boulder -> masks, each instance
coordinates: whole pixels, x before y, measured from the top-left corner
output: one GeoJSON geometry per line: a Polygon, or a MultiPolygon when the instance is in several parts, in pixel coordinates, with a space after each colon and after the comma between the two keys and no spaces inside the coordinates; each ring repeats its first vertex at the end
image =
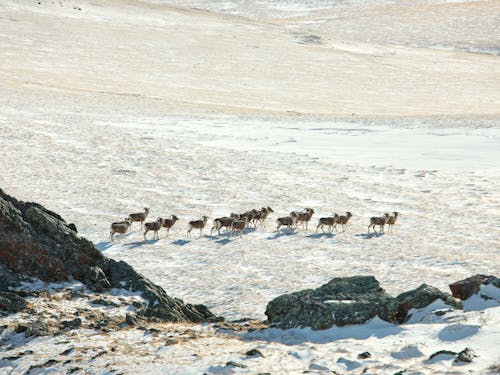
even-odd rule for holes
{"type": "Polygon", "coordinates": [[[478,291],[481,285],[487,285],[492,284],[500,289],[500,279],[496,277],[478,274],[477,274],[470,277],[453,283],[449,285],[451,291],[453,296],[462,300],[466,300],[478,291]]]}
{"type": "Polygon", "coordinates": [[[15,313],[23,310],[27,308],[27,303],[25,299],[21,297],[16,294],[8,292],[0,292],[0,311],[5,311],[15,313]]]}
{"type": "Polygon", "coordinates": [[[184,304],[182,300],[168,296],[164,290],[137,272],[127,263],[106,258],[92,243],[76,233],[76,226],[66,223],[62,217],[36,203],[19,201],[0,190],[0,272],[0,290],[6,290],[17,282],[20,276],[40,279],[47,282],[59,282],[74,279],[83,283],[90,289],[97,292],[103,292],[111,288],[125,288],[132,291],[140,292],[149,303],[142,313],[147,317],[153,317],[165,321],[210,322],[224,320],[212,314],[205,305],[184,304]]]}
{"type": "Polygon", "coordinates": [[[201,322],[214,322],[221,321],[224,319],[216,316],[210,312],[206,306],[202,305],[198,305],[184,304],[182,300],[168,296],[165,291],[137,272],[129,265],[126,262],[107,259],[102,268],[104,272],[108,275],[110,283],[115,287],[121,288],[125,288],[142,293],[142,297],[146,299],[149,303],[143,314],[148,317],[156,317],[166,321],[178,322],[182,321],[201,322]]]}
{"type": "Polygon", "coordinates": [[[255,348],[256,349],[252,349],[246,352],[245,355],[249,357],[264,357],[264,355],[259,350],[255,348]]]}
{"type": "Polygon", "coordinates": [[[314,329],[326,329],[335,325],[339,326],[363,323],[376,316],[390,322],[397,321],[398,305],[397,301],[386,293],[380,286],[379,282],[372,276],[353,276],[355,277],[335,278],[328,283],[315,290],[305,290],[277,297],[267,305],[266,313],[269,322],[281,328],[304,327],[310,327],[314,329]]]}
{"type": "Polygon", "coordinates": [[[62,329],[66,329],[71,330],[80,328],[82,324],[82,322],[81,318],[74,318],[76,319],[62,321],[61,323],[62,329]]]}
{"type": "Polygon", "coordinates": [[[353,276],[355,277],[335,278],[328,283],[314,290],[305,290],[283,295],[276,298],[267,305],[266,313],[269,322],[280,328],[309,327],[316,330],[329,328],[334,325],[339,326],[363,323],[376,316],[386,321],[394,323],[401,323],[407,320],[409,310],[413,308],[424,308],[439,298],[454,308],[462,308],[461,303],[451,296],[425,284],[414,290],[403,293],[395,298],[387,294],[380,286],[379,282],[372,276],[353,276]]]}
{"type": "Polygon", "coordinates": [[[96,292],[102,292],[112,287],[105,274],[101,268],[97,266],[86,266],[85,278],[84,282],[88,288],[96,292]]]}
{"type": "Polygon", "coordinates": [[[104,257],[93,245],[90,241],[80,237],[73,231],[59,215],[36,203],[18,201],[0,190],[0,251],[0,264],[4,265],[12,272],[38,278],[48,282],[67,280],[72,277],[77,280],[85,282],[85,266],[94,266],[103,261],[104,257]]]}
{"type": "Polygon", "coordinates": [[[457,358],[455,359],[455,363],[464,362],[464,363],[468,363],[472,362],[474,358],[478,357],[478,355],[470,348],[466,348],[457,354],[457,358]]]}
{"type": "Polygon", "coordinates": [[[48,324],[40,320],[36,320],[28,323],[22,323],[18,324],[15,330],[16,333],[22,333],[24,332],[27,337],[34,337],[51,335],[48,324]]]}
{"type": "Polygon", "coordinates": [[[409,310],[414,308],[417,309],[425,307],[434,302],[435,300],[440,299],[445,303],[456,309],[463,309],[462,303],[450,295],[441,291],[434,287],[424,284],[423,284],[416,289],[402,293],[396,297],[399,305],[398,308],[398,320],[401,322],[407,320],[409,310]]]}

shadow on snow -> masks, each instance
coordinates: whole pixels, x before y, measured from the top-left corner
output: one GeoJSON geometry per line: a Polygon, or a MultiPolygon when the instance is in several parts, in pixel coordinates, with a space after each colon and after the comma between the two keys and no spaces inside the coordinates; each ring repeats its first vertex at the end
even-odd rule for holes
{"type": "Polygon", "coordinates": [[[386,322],[377,317],[364,324],[343,326],[343,327],[334,326],[329,329],[316,331],[309,328],[295,328],[284,330],[276,328],[271,328],[240,334],[242,339],[248,341],[258,341],[277,342],[286,345],[294,345],[306,343],[324,344],[339,340],[349,339],[364,340],[371,337],[382,338],[389,336],[401,334],[406,328],[390,323],[386,322]]]}
{"type": "Polygon", "coordinates": [[[365,238],[363,239],[368,239],[377,238],[382,236],[386,233],[374,232],[375,233],[371,232],[373,233],[363,233],[357,234],[354,236],[365,238]]]}
{"type": "Polygon", "coordinates": [[[336,234],[329,232],[325,232],[323,233],[316,233],[308,235],[306,237],[315,239],[318,238],[324,238],[322,237],[329,238],[333,238],[337,235],[336,234]]]}

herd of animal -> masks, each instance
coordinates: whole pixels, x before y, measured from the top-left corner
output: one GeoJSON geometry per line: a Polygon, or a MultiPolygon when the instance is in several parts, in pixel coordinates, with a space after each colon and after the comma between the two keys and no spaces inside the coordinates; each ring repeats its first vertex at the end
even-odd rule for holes
{"type": "MultiPolygon", "coordinates": [[[[214,219],[211,234],[215,231],[221,236],[221,230],[225,229],[232,236],[238,235],[241,237],[244,230],[249,227],[257,228],[259,226],[265,227],[267,217],[275,211],[270,207],[263,207],[260,209],[253,209],[240,214],[232,213],[228,216],[214,219]]],[[[145,207],[143,212],[133,213],[120,222],[115,222],[111,224],[110,238],[114,242],[114,234],[120,234],[122,238],[131,228],[133,222],[139,222],[141,226],[141,231],[145,227],[144,236],[145,240],[148,232],[153,231],[153,239],[159,239],[159,232],[162,228],[166,228],[166,236],[168,236],[170,230],[179,219],[176,215],[172,215],[167,219],[159,217],[154,221],[146,222],[150,209],[145,207]]],[[[289,230],[298,229],[299,226],[307,230],[308,224],[314,213],[313,208],[306,208],[301,211],[293,211],[287,216],[276,218],[277,230],[278,233],[285,228],[289,230]]],[[[343,233],[346,230],[349,219],[353,216],[351,212],[346,212],[345,215],[339,215],[335,213],[333,216],[320,218],[316,228],[316,233],[320,228],[324,234],[325,232],[324,228],[327,227],[328,232],[338,231],[338,225],[343,233]]],[[[399,215],[398,211],[391,214],[387,213],[379,217],[371,217],[368,232],[372,229],[376,233],[376,225],[380,228],[378,233],[384,233],[385,226],[387,225],[391,233],[399,215]]],[[[191,237],[192,230],[196,229],[200,231],[200,238],[209,218],[203,215],[200,220],[193,220],[188,222],[187,236],[191,237]]]]}

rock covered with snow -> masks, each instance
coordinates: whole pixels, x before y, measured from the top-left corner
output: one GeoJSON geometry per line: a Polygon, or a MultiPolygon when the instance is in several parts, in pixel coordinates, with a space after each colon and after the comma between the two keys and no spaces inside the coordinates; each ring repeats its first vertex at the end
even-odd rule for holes
{"type": "Polygon", "coordinates": [[[353,276],[355,277],[335,278],[326,284],[315,290],[305,290],[280,296],[270,302],[267,306],[266,312],[269,322],[275,323],[282,328],[288,328],[306,326],[315,329],[326,329],[335,325],[339,326],[362,323],[378,315],[383,319],[389,321],[396,321],[397,305],[396,301],[381,288],[379,282],[372,276],[353,276]]]}
{"type": "MultiPolygon", "coordinates": [[[[5,290],[22,277],[36,278],[48,282],[55,282],[73,279],[80,281],[93,291],[102,292],[112,288],[123,288],[142,293],[144,298],[149,302],[143,313],[146,317],[155,317],[165,321],[177,322],[182,321],[201,322],[222,320],[210,312],[204,305],[196,305],[184,304],[182,300],[168,296],[162,288],[154,284],[123,261],[118,262],[107,258],[89,241],[79,236],[71,225],[67,224],[62,217],[36,203],[19,201],[0,190],[0,270],[5,270],[0,277],[0,290],[5,290]]],[[[10,309],[11,304],[7,304],[6,310],[10,309]]],[[[8,296],[10,301],[12,296],[8,296]]]]}
{"type": "Polygon", "coordinates": [[[266,314],[270,323],[274,324],[281,328],[304,327],[310,327],[314,329],[324,329],[332,327],[333,325],[340,326],[363,323],[376,316],[388,322],[400,323],[406,320],[410,309],[424,307],[439,299],[454,308],[462,308],[461,304],[451,296],[433,287],[424,284],[414,290],[403,293],[394,298],[385,292],[380,286],[379,282],[372,276],[356,276],[352,277],[336,278],[315,290],[310,289],[283,295],[276,298],[267,305],[266,314]]]}
{"type": "Polygon", "coordinates": [[[27,303],[25,299],[18,295],[14,293],[4,292],[0,291],[0,311],[14,312],[18,312],[23,310],[27,308],[27,303]]]}
{"type": "Polygon", "coordinates": [[[104,260],[104,256],[95,248],[91,242],[78,236],[59,215],[36,203],[19,201],[0,190],[0,263],[15,273],[35,277],[48,282],[65,280],[71,277],[82,282],[86,282],[89,267],[96,265],[104,260]]]}
{"type": "Polygon", "coordinates": [[[396,297],[398,304],[398,314],[400,322],[405,321],[410,309],[419,309],[429,305],[438,299],[440,299],[446,304],[457,309],[462,309],[463,307],[462,303],[458,301],[450,295],[441,291],[436,288],[425,284],[423,284],[416,289],[402,293],[396,297]]]}
{"type": "Polygon", "coordinates": [[[454,297],[458,298],[462,300],[466,300],[474,294],[479,291],[481,285],[489,285],[491,284],[500,289],[500,279],[494,276],[490,276],[477,274],[470,277],[453,283],[449,285],[451,291],[454,297]]]}

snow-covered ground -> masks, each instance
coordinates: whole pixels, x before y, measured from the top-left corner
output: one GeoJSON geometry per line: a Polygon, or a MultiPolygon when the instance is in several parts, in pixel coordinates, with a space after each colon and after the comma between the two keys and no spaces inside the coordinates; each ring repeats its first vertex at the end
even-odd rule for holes
{"type": "MultiPolygon", "coordinates": [[[[231,117],[191,118],[114,117],[93,113],[57,113],[66,120],[60,122],[47,112],[31,112],[26,109],[18,116],[30,120],[29,128],[11,125],[2,117],[2,187],[22,199],[35,200],[62,214],[67,220],[76,223],[82,235],[92,239],[106,256],[127,261],[171,294],[192,303],[205,303],[216,313],[231,319],[246,317],[263,320],[266,303],[282,293],[319,286],[333,277],[362,274],[375,275],[388,292],[394,294],[428,283],[447,291],[447,284],[475,273],[499,274],[499,170],[493,161],[499,158],[500,132],[496,124],[486,123],[484,127],[466,123],[443,127],[431,122],[369,124],[354,122],[336,123],[240,120],[231,117]],[[202,238],[186,239],[187,221],[206,215],[213,218],[268,205],[275,210],[265,226],[236,238],[210,236],[211,219],[202,238]],[[144,240],[136,223],[128,237],[112,245],[109,240],[109,224],[145,206],[152,208],[150,219],[175,214],[181,218],[167,239],[162,231],[160,241],[144,240]],[[276,234],[274,218],[308,206],[316,211],[309,231],[276,234]],[[313,231],[318,217],[348,210],[355,214],[345,233],[317,234],[313,231]],[[368,217],[395,210],[403,213],[392,234],[367,235],[368,217]],[[471,156],[471,143],[478,152],[471,156]]],[[[376,320],[365,326],[336,329],[321,333],[297,330],[281,332],[273,330],[257,335],[210,335],[212,328],[204,328],[199,340],[163,349],[163,342],[159,339],[154,363],[142,357],[140,372],[166,370],[176,373],[212,371],[224,373],[227,360],[241,361],[246,351],[256,347],[266,352],[264,360],[251,359],[248,371],[292,372],[323,367],[340,371],[359,371],[366,366],[394,372],[404,368],[431,373],[485,368],[498,360],[490,349],[499,341],[499,307],[479,311],[446,315],[446,319],[397,327],[376,320]],[[425,362],[429,355],[442,348],[459,352],[469,345],[482,357],[475,365],[455,367],[451,357],[435,362],[425,362]],[[355,355],[367,349],[376,360],[363,363],[355,355]],[[458,338],[442,339],[450,331],[458,330],[458,338]]],[[[126,339],[140,346],[142,335],[133,330],[126,339]]],[[[113,366],[126,369],[132,364],[119,357],[113,366]]],[[[108,360],[84,362],[98,369],[108,360]]],[[[117,333],[97,342],[116,340],[117,333]]],[[[95,341],[95,333],[88,333],[87,341],[95,341]]]]}
{"type": "MultiPolygon", "coordinates": [[[[399,372],[411,374],[451,374],[472,373],[477,374],[498,373],[499,358],[497,349],[500,338],[500,289],[484,286],[479,293],[493,299],[485,300],[475,295],[464,303],[465,311],[454,311],[438,300],[424,309],[412,311],[412,316],[406,324],[397,326],[375,318],[364,324],[313,331],[309,329],[263,329],[256,326],[254,331],[243,326],[238,329],[223,326],[152,323],[143,328],[125,327],[121,330],[106,332],[85,328],[62,331],[59,335],[50,337],[29,337],[12,331],[16,324],[30,321],[30,313],[20,313],[1,319],[0,338],[0,370],[6,374],[113,373],[223,374],[248,373],[298,374],[306,371],[319,374],[340,373],[394,374],[399,372]],[[430,357],[439,351],[461,352],[467,347],[472,348],[476,356],[472,363],[456,362],[455,355],[445,354],[430,357]],[[249,355],[255,349],[261,354],[249,355]],[[368,351],[368,356],[358,357],[368,351]]],[[[128,309],[123,306],[138,298],[123,291],[115,291],[116,297],[106,297],[116,307],[93,304],[91,294],[86,298],[70,296],[69,290],[79,290],[81,286],[51,284],[42,288],[51,291],[50,295],[28,299],[36,312],[59,318],[70,318],[75,311],[85,311],[89,314],[123,318],[128,309]]]]}
{"type": "Polygon", "coordinates": [[[68,118],[60,124],[47,113],[24,113],[35,121],[26,129],[11,125],[3,118],[2,187],[23,199],[37,201],[62,214],[108,256],[127,261],[171,293],[194,303],[206,303],[218,313],[230,318],[262,318],[267,302],[281,293],[317,286],[336,276],[374,274],[389,292],[395,294],[427,282],[445,290],[448,284],[474,273],[499,274],[499,168],[494,164],[500,157],[500,133],[497,126],[481,127],[471,123],[447,128],[430,124],[412,124],[314,123],[259,121],[240,121],[234,118],[198,119],[127,117],[110,119],[106,114],[62,114],[68,118]],[[209,236],[213,218],[270,205],[275,211],[267,221],[267,225],[238,238],[208,236],[186,239],[187,222],[207,215],[210,219],[204,234],[209,236]],[[151,208],[150,220],[175,214],[181,219],[173,228],[168,239],[162,231],[160,241],[144,240],[137,224],[123,241],[113,245],[109,241],[109,224],[143,208],[151,208]],[[275,218],[306,207],[315,209],[310,230],[278,235],[275,231],[275,218]],[[346,211],[354,214],[346,232],[330,235],[313,233],[319,217],[346,211]],[[367,235],[369,217],[397,210],[402,214],[393,233],[380,236],[367,235]]]}
{"type": "MultiPolygon", "coordinates": [[[[131,0],[73,1],[1,1],[0,15],[0,188],[19,199],[37,201],[76,224],[81,234],[92,240],[108,257],[125,260],[172,295],[191,303],[202,303],[229,319],[264,319],[265,304],[282,293],[316,287],[337,276],[374,275],[392,295],[427,283],[448,291],[447,284],[475,273],[500,275],[500,65],[496,56],[454,50],[495,48],[498,2],[429,2],[413,12],[407,2],[371,2],[360,12],[345,13],[363,3],[347,1],[334,15],[326,2],[300,4],[292,11],[280,1],[281,17],[268,17],[269,1],[260,14],[245,14],[244,8],[221,14],[131,0]],[[144,241],[136,223],[125,239],[112,245],[109,240],[109,224],[145,207],[151,208],[150,220],[174,214],[181,218],[166,239],[144,241]],[[270,205],[275,211],[265,226],[248,232],[241,238],[209,236],[213,218],[270,205]],[[315,210],[310,230],[276,234],[274,219],[307,206],[315,210]],[[345,233],[314,234],[318,217],[347,211],[355,214],[345,233]],[[368,218],[388,211],[402,214],[392,234],[367,235],[368,218]],[[186,239],[187,221],[210,216],[203,238],[186,239]],[[457,43],[471,30],[464,49],[457,43]],[[405,5],[406,19],[394,7],[405,5]],[[439,43],[451,47],[449,51],[434,49],[439,43]],[[338,22],[323,22],[328,15],[338,18],[338,22]],[[411,25],[420,25],[418,34],[411,34],[411,25]]],[[[359,373],[366,365],[378,373],[393,373],[407,367],[413,373],[480,372],[498,361],[500,309],[492,306],[465,313],[432,314],[401,328],[375,320],[365,325],[312,333],[307,330],[267,331],[247,334],[215,333],[212,327],[195,327],[199,338],[159,349],[133,329],[125,337],[133,349],[119,350],[112,367],[132,373],[132,363],[142,372],[163,371],[175,373],[229,372],[226,361],[242,362],[245,351],[258,347],[266,357],[246,360],[248,368],[233,371],[285,373],[320,370],[320,365],[341,372],[359,373]],[[453,367],[451,358],[428,364],[429,355],[440,349],[460,351],[468,345],[481,356],[471,365],[453,367]],[[357,353],[372,352],[371,364],[358,365],[357,353]]],[[[83,334],[86,345],[108,346],[111,341],[123,341],[123,331],[107,335],[83,334]]],[[[58,337],[20,342],[8,352],[58,344],[58,337]]],[[[84,363],[103,373],[109,356],[84,363]]],[[[180,3],[205,8],[206,2],[180,3]]],[[[18,362],[25,367],[33,358],[18,362]]]]}

